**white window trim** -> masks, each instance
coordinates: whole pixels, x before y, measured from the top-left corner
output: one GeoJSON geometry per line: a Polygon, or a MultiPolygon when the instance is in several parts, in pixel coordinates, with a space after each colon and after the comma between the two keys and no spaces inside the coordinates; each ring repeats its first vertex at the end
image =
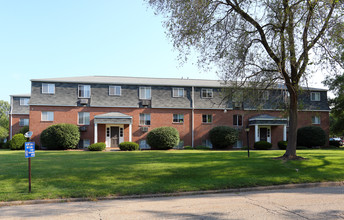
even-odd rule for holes
{"type": "Polygon", "coordinates": [[[151,100],[152,94],[152,92],[151,87],[139,87],[139,99],[142,100],[151,100]],[[150,96],[148,99],[146,96],[146,90],[150,90],[150,96]],[[145,95],[144,93],[145,97],[144,98],[142,92],[141,94],[141,89],[144,89],[145,91],[145,95]]]}
{"type": "Polygon", "coordinates": [[[20,106],[29,106],[29,104],[30,98],[20,98],[20,106]],[[24,100],[28,100],[27,103],[26,105],[24,100]]]}
{"type": "Polygon", "coordinates": [[[174,123],[183,124],[184,122],[184,114],[173,114],[172,123],[174,123]],[[179,121],[175,122],[174,119],[175,119],[174,116],[177,115],[177,120],[179,121]],[[180,119],[182,119],[182,122],[180,122],[180,119]]]}
{"type": "Polygon", "coordinates": [[[55,84],[47,83],[42,83],[42,94],[55,94],[55,84]],[[46,93],[43,89],[45,85],[47,86],[48,90],[46,93]],[[50,90],[50,86],[53,86],[53,92],[49,92],[50,90]]]}
{"type": "Polygon", "coordinates": [[[150,126],[151,124],[151,114],[149,114],[141,113],[139,116],[139,125],[142,125],[150,126]],[[141,121],[141,115],[143,115],[144,119],[143,118],[144,123],[142,124],[141,121]],[[147,118],[148,114],[149,116],[149,121],[150,123],[149,124],[145,123],[148,121],[147,118]]]}
{"type": "Polygon", "coordinates": [[[110,86],[109,87],[109,95],[112,96],[121,96],[121,86],[117,86],[112,85],[110,86]],[[111,87],[114,88],[114,91],[115,93],[113,94],[112,95],[110,91],[112,90],[110,89],[111,87]],[[116,94],[116,89],[116,87],[119,87],[119,94],[116,94]]]}
{"type": "Polygon", "coordinates": [[[312,124],[316,124],[317,125],[321,124],[321,120],[320,116],[312,116],[312,124]],[[313,122],[313,117],[315,119],[313,122]]]}
{"type": "Polygon", "coordinates": [[[205,124],[209,124],[213,123],[213,115],[211,114],[202,114],[202,123],[205,124]],[[205,123],[203,120],[203,115],[207,115],[206,116],[207,119],[205,123]],[[211,122],[208,122],[208,119],[210,115],[211,117],[211,122]]]}
{"type": "Polygon", "coordinates": [[[184,97],[184,88],[173,88],[172,91],[172,97],[176,98],[183,97],[184,97]],[[182,91],[182,95],[179,95],[179,91],[182,91]],[[176,94],[175,92],[176,90],[176,94]]]}
{"type": "Polygon", "coordinates": [[[212,98],[213,98],[213,89],[201,89],[201,97],[204,98],[209,98],[207,99],[212,98]],[[204,97],[203,95],[203,91],[206,91],[207,95],[208,94],[210,90],[211,92],[211,97],[204,97]]]}
{"type": "Polygon", "coordinates": [[[54,121],[54,112],[48,111],[42,111],[41,114],[41,121],[54,121]],[[47,120],[44,120],[43,117],[43,113],[47,113],[47,120]],[[53,115],[52,116],[52,120],[49,120],[49,114],[53,115]]]}
{"type": "Polygon", "coordinates": [[[242,127],[243,125],[243,116],[239,114],[235,114],[233,115],[233,119],[235,115],[237,116],[237,120],[236,121],[237,125],[234,125],[234,119],[233,121],[233,126],[242,127]],[[241,116],[241,125],[239,125],[238,115],[239,116],[241,116]]]}
{"type": "Polygon", "coordinates": [[[90,125],[90,113],[88,112],[78,112],[78,125],[90,125]],[[88,113],[88,119],[89,119],[87,123],[85,123],[86,121],[85,113],[88,113]],[[82,123],[80,123],[80,118],[81,120],[80,115],[81,113],[82,115],[82,123]]]}
{"type": "Polygon", "coordinates": [[[21,127],[25,126],[29,126],[29,119],[20,119],[19,124],[19,126],[23,126],[21,127]],[[23,120],[23,124],[21,123],[23,120]],[[27,121],[27,123],[24,122],[27,121]]]}
{"type": "Polygon", "coordinates": [[[81,84],[79,85],[78,86],[78,98],[90,98],[91,96],[91,85],[81,84]],[[80,86],[89,86],[89,97],[85,97],[79,96],[80,92],[80,86]]]}
{"type": "Polygon", "coordinates": [[[321,99],[321,97],[320,92],[311,92],[311,101],[320,101],[321,99]],[[312,97],[313,97],[313,94],[315,94],[314,96],[314,100],[312,97]],[[318,98],[319,99],[316,98],[317,96],[318,98]]]}

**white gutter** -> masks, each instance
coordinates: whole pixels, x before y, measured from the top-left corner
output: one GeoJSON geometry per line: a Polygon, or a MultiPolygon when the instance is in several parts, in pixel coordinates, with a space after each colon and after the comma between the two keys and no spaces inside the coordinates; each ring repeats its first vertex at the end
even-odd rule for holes
{"type": "Polygon", "coordinates": [[[194,87],[192,87],[192,116],[191,114],[192,122],[192,126],[191,124],[192,128],[191,128],[192,130],[192,148],[194,148],[194,87]]]}

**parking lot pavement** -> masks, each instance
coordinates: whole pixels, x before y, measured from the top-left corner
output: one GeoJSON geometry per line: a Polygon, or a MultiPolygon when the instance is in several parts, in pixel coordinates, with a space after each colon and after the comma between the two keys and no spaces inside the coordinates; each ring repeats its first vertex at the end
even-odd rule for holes
{"type": "Polygon", "coordinates": [[[344,219],[344,186],[336,187],[324,187],[304,188],[264,191],[255,191],[239,193],[230,193],[156,198],[135,199],[109,200],[93,202],[82,202],[60,203],[0,207],[0,219],[103,219],[207,219],[211,220],[224,219],[344,219]]]}

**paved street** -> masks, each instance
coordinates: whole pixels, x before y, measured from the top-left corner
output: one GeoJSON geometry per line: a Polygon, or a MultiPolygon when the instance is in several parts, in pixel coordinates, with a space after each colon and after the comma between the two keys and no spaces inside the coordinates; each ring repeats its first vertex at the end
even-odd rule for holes
{"type": "Polygon", "coordinates": [[[212,220],[221,219],[344,219],[344,187],[317,187],[312,188],[249,192],[241,193],[219,194],[214,194],[194,196],[172,197],[141,199],[88,202],[62,203],[49,204],[29,205],[5,207],[0,207],[0,219],[111,219],[208,219],[212,220]]]}

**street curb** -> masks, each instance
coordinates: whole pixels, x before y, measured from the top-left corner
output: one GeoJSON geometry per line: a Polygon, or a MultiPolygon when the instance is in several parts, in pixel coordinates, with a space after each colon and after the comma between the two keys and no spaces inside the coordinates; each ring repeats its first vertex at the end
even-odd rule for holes
{"type": "Polygon", "coordinates": [[[286,189],[306,188],[319,187],[327,187],[344,186],[344,180],[339,182],[321,182],[313,183],[291,184],[282,185],[262,186],[246,188],[238,188],[218,190],[197,191],[183,192],[170,193],[152,194],[139,195],[121,196],[114,196],[91,198],[78,198],[56,199],[36,200],[16,201],[4,202],[0,202],[0,207],[22,205],[44,204],[55,203],[78,202],[94,201],[111,200],[138,199],[150,198],[169,197],[185,196],[198,195],[212,194],[231,193],[236,193],[256,191],[264,191],[286,189]]]}

